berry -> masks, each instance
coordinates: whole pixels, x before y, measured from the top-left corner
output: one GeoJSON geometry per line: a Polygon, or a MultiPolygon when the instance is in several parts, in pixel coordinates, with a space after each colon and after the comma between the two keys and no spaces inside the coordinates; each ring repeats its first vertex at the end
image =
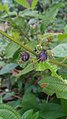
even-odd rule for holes
{"type": "Polygon", "coordinates": [[[21,59],[24,61],[28,61],[30,57],[29,53],[27,52],[23,52],[21,55],[21,59]]]}
{"type": "Polygon", "coordinates": [[[47,55],[45,51],[44,50],[40,52],[38,57],[39,61],[43,62],[47,59],[47,55]]]}

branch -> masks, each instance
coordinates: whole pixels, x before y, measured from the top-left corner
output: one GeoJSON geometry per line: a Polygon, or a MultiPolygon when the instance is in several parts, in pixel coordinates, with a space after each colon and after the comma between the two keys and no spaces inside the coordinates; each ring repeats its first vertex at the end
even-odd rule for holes
{"type": "Polygon", "coordinates": [[[19,47],[23,47],[23,48],[31,53],[37,57],[39,55],[36,53],[28,47],[24,45],[20,42],[18,40],[14,40],[12,37],[0,30],[0,34],[1,34],[9,39],[19,45],[21,46],[19,47]]]}
{"type": "Polygon", "coordinates": [[[49,61],[54,64],[58,65],[59,66],[67,67],[67,64],[62,64],[60,61],[60,63],[54,60],[50,59],[49,61]]]}

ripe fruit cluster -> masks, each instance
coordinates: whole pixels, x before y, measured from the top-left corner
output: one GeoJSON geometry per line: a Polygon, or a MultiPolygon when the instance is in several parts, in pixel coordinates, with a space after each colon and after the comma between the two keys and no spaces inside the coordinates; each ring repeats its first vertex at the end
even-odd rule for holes
{"type": "MultiPolygon", "coordinates": [[[[46,50],[45,52],[44,50],[42,51],[38,54],[38,60],[42,62],[44,62],[47,58],[46,50]]],[[[30,56],[28,52],[22,52],[21,57],[22,60],[24,61],[28,61],[30,57],[30,56]]]]}

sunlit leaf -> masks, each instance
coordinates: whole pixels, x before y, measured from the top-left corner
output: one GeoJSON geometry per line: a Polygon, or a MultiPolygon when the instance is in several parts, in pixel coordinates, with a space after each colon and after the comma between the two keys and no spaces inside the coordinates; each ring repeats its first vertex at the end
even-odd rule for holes
{"type": "Polygon", "coordinates": [[[59,40],[63,40],[66,39],[67,41],[67,34],[59,34],[58,37],[59,40]]]}
{"type": "Polygon", "coordinates": [[[31,0],[33,1],[32,4],[32,9],[34,9],[38,1],[39,0],[31,0]]]}
{"type": "Polygon", "coordinates": [[[30,8],[30,6],[28,2],[26,1],[28,0],[15,0],[16,2],[23,6],[27,8],[30,8]]]}

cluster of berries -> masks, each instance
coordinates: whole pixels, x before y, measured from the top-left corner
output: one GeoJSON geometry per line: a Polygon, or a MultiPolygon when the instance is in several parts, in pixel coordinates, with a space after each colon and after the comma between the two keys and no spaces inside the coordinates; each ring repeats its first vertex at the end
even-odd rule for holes
{"type": "MultiPolygon", "coordinates": [[[[47,59],[47,55],[45,51],[44,50],[42,51],[38,54],[38,60],[42,62],[43,62],[47,59]]],[[[28,61],[30,57],[29,53],[27,52],[22,52],[21,57],[22,60],[24,61],[28,61]]]]}

